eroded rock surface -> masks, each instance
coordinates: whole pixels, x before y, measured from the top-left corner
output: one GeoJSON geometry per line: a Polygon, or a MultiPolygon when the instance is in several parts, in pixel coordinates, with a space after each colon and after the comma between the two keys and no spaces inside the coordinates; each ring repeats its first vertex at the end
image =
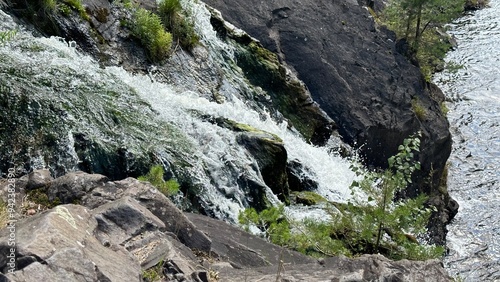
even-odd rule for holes
{"type": "MultiPolygon", "coordinates": [[[[378,255],[369,255],[354,259],[335,257],[320,260],[271,244],[236,227],[202,215],[182,213],[164,196],[150,184],[129,178],[121,181],[94,181],[102,175],[78,173],[78,182],[67,182],[75,175],[53,179],[54,183],[73,183],[75,190],[86,191],[84,196],[78,199],[82,205],[63,204],[27,217],[16,222],[16,271],[8,273],[10,247],[7,242],[10,235],[9,228],[0,229],[0,281],[143,281],[144,271],[157,271],[161,277],[157,281],[312,281],[451,281],[439,261],[412,262],[406,260],[395,262],[378,255]]],[[[29,177],[16,180],[22,190],[27,186],[29,177]]],[[[36,171],[33,175],[44,174],[36,171]]],[[[1,192],[2,199],[7,193],[1,192]]]]}

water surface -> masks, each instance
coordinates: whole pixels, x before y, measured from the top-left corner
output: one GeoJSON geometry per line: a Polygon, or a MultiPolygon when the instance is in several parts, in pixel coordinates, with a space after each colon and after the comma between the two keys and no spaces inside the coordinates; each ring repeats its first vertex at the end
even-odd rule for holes
{"type": "Polygon", "coordinates": [[[458,40],[458,48],[448,54],[446,60],[451,67],[443,73],[436,75],[434,79],[445,93],[449,110],[448,116],[451,126],[454,144],[450,159],[449,176],[448,181],[450,193],[460,204],[459,212],[449,229],[448,239],[449,254],[445,259],[445,264],[450,274],[464,281],[500,281],[500,244],[498,240],[500,233],[500,137],[500,0],[491,0],[490,7],[479,11],[460,19],[451,26],[450,33],[458,40]]]}

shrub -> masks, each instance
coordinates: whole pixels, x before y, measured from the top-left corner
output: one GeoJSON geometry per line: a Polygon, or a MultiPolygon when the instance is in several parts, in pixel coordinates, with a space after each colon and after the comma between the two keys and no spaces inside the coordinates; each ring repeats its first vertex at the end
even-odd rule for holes
{"type": "Polygon", "coordinates": [[[185,49],[190,50],[199,43],[199,37],[196,33],[194,29],[194,24],[189,18],[187,14],[183,11],[182,6],[179,0],[162,0],[159,4],[159,11],[160,17],[163,23],[166,27],[172,33],[174,38],[179,41],[180,45],[185,49]]]}
{"type": "Polygon", "coordinates": [[[152,13],[140,7],[136,12],[134,18],[134,23],[132,33],[136,36],[147,49],[150,57],[154,61],[160,61],[165,59],[169,54],[172,42],[172,35],[165,31],[164,27],[158,15],[152,13]]]}
{"type": "MultiPolygon", "coordinates": [[[[336,203],[328,210],[332,217],[331,221],[321,222],[306,220],[300,223],[287,220],[283,206],[270,208],[258,213],[252,208],[244,210],[239,216],[239,222],[248,230],[251,225],[256,227],[273,243],[291,248],[313,256],[336,255],[342,254],[350,256],[368,253],[380,253],[393,259],[407,259],[420,260],[441,257],[445,249],[441,246],[419,244],[417,239],[424,235],[430,214],[432,210],[423,206],[428,196],[421,195],[413,199],[394,200],[396,193],[404,189],[412,182],[411,176],[414,171],[420,169],[420,163],[414,160],[414,152],[418,152],[420,144],[419,135],[404,140],[403,144],[399,146],[398,154],[388,159],[389,168],[382,172],[367,172],[361,181],[353,183],[351,187],[353,198],[350,202],[344,204],[336,203]],[[367,198],[360,198],[359,195],[365,195],[367,198]]],[[[353,168],[357,172],[361,173],[359,169],[353,168]]]]}
{"type": "Polygon", "coordinates": [[[147,175],[138,177],[138,180],[143,181],[148,181],[154,186],[162,193],[167,196],[173,195],[179,192],[180,186],[175,179],[171,179],[167,181],[164,181],[164,168],[160,165],[154,165],[150,170],[147,175]]]}

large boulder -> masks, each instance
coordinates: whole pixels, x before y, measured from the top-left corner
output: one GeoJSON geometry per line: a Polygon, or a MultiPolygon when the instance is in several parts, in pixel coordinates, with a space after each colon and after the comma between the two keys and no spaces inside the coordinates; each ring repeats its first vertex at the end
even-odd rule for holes
{"type": "MultiPolygon", "coordinates": [[[[16,224],[16,234],[15,238],[16,246],[17,271],[7,274],[7,277],[13,281],[121,281],[138,280],[141,274],[141,269],[130,254],[122,247],[116,245],[112,248],[104,247],[92,234],[98,225],[96,220],[88,209],[82,206],[70,205],[63,205],[29,218],[16,224]]],[[[0,266],[4,271],[9,269],[6,259],[10,252],[10,248],[4,239],[9,236],[9,229],[3,229],[0,233],[2,240],[0,247],[1,257],[0,266]]]]}
{"type": "MultiPolygon", "coordinates": [[[[225,19],[259,40],[261,44],[296,71],[298,78],[305,82],[313,98],[335,123],[344,141],[358,148],[367,165],[382,168],[388,167],[387,159],[396,154],[404,139],[420,131],[422,135],[420,152],[416,154],[422,169],[414,173],[414,185],[404,193],[411,198],[423,192],[436,195],[443,194],[438,188],[451,148],[451,136],[448,122],[440,107],[440,90],[426,82],[418,68],[410,63],[396,48],[396,37],[394,33],[377,25],[366,8],[355,1],[309,1],[205,0],[206,3],[219,10],[225,19]]],[[[436,218],[444,219],[455,213],[456,204],[445,193],[437,207],[442,209],[436,218]]],[[[443,244],[446,233],[443,226],[449,221],[435,220],[437,228],[431,227],[435,241],[443,244]]]]}
{"type": "Polygon", "coordinates": [[[329,116],[335,121],[344,140],[359,147],[368,164],[387,167],[387,158],[395,154],[403,139],[420,130],[423,134],[422,149],[419,157],[423,168],[422,175],[428,176],[432,166],[435,173],[434,178],[438,179],[451,150],[451,139],[446,118],[442,114],[438,103],[431,99],[427,85],[418,68],[414,66],[395,50],[395,34],[385,29],[377,26],[367,10],[355,1],[281,1],[206,0],[205,2],[219,10],[224,18],[260,41],[264,47],[274,52],[297,72],[300,79],[305,82],[314,99],[329,116]],[[418,117],[412,107],[412,101],[425,109],[426,116],[418,117]]]}

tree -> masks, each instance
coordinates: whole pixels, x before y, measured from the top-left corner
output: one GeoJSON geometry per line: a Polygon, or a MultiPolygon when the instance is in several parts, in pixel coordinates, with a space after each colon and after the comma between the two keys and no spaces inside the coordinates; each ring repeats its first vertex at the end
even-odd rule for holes
{"type": "Polygon", "coordinates": [[[441,257],[445,249],[439,246],[420,244],[417,239],[426,233],[426,228],[432,208],[423,207],[428,197],[422,194],[414,199],[396,199],[396,192],[406,188],[411,182],[411,176],[414,171],[420,169],[420,163],[415,160],[414,153],[419,151],[420,141],[420,133],[404,140],[403,144],[399,146],[399,153],[388,159],[389,168],[382,172],[366,172],[356,169],[364,179],[351,185],[352,199],[347,203],[335,203],[327,210],[331,215],[331,221],[320,221],[306,220],[302,222],[290,221],[284,213],[283,206],[270,208],[258,213],[251,208],[240,213],[239,218],[240,223],[248,230],[252,226],[257,227],[265,237],[274,243],[314,256],[336,255],[341,254],[350,256],[368,253],[379,253],[394,259],[401,259],[405,258],[418,260],[441,257]]]}
{"type": "Polygon", "coordinates": [[[433,26],[441,26],[455,18],[462,12],[464,8],[465,0],[390,0],[383,14],[383,17],[390,28],[398,34],[398,37],[406,39],[410,44],[414,53],[418,53],[423,35],[433,26]]]}

